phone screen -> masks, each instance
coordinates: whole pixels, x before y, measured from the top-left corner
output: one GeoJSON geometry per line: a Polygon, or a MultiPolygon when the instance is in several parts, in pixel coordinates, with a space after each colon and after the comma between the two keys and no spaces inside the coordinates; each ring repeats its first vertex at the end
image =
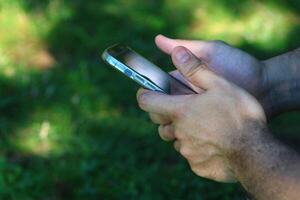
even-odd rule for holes
{"type": "Polygon", "coordinates": [[[108,49],[107,52],[112,56],[144,77],[151,81],[159,87],[164,91],[169,94],[191,94],[195,92],[183,83],[179,81],[146,59],[137,53],[126,46],[117,45],[113,47],[108,49]]]}

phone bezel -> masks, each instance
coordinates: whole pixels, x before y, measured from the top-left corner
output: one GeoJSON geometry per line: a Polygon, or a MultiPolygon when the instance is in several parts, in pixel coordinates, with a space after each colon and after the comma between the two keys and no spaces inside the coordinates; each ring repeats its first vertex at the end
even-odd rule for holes
{"type": "MultiPolygon", "coordinates": [[[[143,87],[150,90],[155,91],[161,92],[164,93],[168,93],[165,91],[153,82],[147,78],[140,74],[130,67],[118,60],[115,56],[110,54],[109,51],[116,47],[120,46],[123,47],[120,45],[115,45],[113,46],[108,48],[104,51],[102,55],[102,59],[111,66],[128,77],[136,82],[143,87]]],[[[127,47],[125,47],[132,51],[134,51],[127,47]]]]}

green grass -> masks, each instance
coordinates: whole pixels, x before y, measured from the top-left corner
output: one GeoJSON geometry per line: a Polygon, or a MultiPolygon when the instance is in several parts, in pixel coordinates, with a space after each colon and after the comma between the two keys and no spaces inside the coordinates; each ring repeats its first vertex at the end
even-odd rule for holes
{"type": "MultiPolygon", "coordinates": [[[[113,0],[67,1],[57,0],[50,1],[20,0],[0,0],[0,186],[0,199],[43,199],[47,200],[58,199],[212,199],[232,200],[244,199],[243,190],[239,185],[217,183],[198,177],[192,173],[186,161],[174,151],[172,145],[162,142],[158,136],[156,127],[150,121],[146,114],[137,108],[135,97],[136,85],[104,64],[99,58],[100,53],[108,46],[117,42],[126,43],[166,70],[172,69],[171,60],[156,49],[153,39],[156,34],[163,33],[175,37],[206,39],[222,39],[252,53],[259,58],[265,58],[291,49],[300,44],[299,13],[300,4],[296,1],[287,1],[280,3],[273,1],[243,1],[229,0],[200,1],[168,0],[161,1],[113,0]]],[[[277,135],[297,138],[299,114],[295,113],[276,118],[271,127],[277,135]]]]}

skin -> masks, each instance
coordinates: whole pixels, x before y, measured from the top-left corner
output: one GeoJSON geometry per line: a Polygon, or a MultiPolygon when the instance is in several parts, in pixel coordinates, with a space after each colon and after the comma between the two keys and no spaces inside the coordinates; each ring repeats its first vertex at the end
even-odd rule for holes
{"type": "Polygon", "coordinates": [[[261,62],[250,55],[221,42],[214,42],[173,40],[159,35],[155,40],[160,49],[171,55],[173,62],[177,69],[173,74],[190,84],[200,94],[182,95],[167,95],[142,89],[138,91],[137,97],[139,105],[142,109],[149,113],[152,120],[159,125],[159,133],[162,138],[167,141],[175,140],[174,146],[187,160],[192,169],[197,175],[222,182],[232,182],[239,181],[251,195],[257,199],[296,199],[300,194],[300,175],[299,171],[300,163],[300,158],[295,152],[275,139],[267,128],[265,111],[269,116],[284,111],[285,104],[288,109],[297,108],[298,105],[295,100],[290,100],[289,97],[298,97],[299,90],[298,85],[295,81],[299,72],[299,67],[297,63],[285,58],[297,57],[298,51],[261,62]],[[279,71],[289,72],[289,76],[275,72],[279,71]],[[282,69],[282,63],[286,61],[285,69],[282,69]],[[283,105],[279,109],[275,109],[276,105],[283,105]],[[275,96],[281,94],[280,100],[275,96]],[[284,83],[284,88],[280,83],[284,83]]]}
{"type": "Polygon", "coordinates": [[[269,116],[273,116],[286,111],[296,110],[300,108],[300,48],[295,50],[275,57],[264,61],[263,62],[265,66],[265,79],[264,84],[265,92],[261,99],[264,105],[265,110],[269,113],[269,116]]]}

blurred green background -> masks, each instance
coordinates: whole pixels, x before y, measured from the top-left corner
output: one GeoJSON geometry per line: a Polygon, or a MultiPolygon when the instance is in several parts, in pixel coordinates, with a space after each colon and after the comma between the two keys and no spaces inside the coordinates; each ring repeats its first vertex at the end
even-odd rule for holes
{"type": "MultiPolygon", "coordinates": [[[[137,85],[105,65],[99,58],[100,53],[108,46],[117,42],[126,43],[166,70],[172,69],[171,60],[155,47],[153,39],[159,32],[172,37],[192,39],[220,39],[245,50],[262,59],[288,51],[300,45],[300,1],[294,0],[277,1],[273,0],[213,0],[209,1],[201,0],[88,0],[0,0],[0,199],[41,199],[45,200],[64,199],[218,199],[226,200],[245,199],[240,185],[217,183],[198,177],[191,172],[187,163],[173,149],[172,145],[162,142],[158,136],[156,126],[152,124],[146,114],[137,108],[135,97],[137,85]]],[[[297,133],[300,129],[299,113],[290,113],[275,119],[271,124],[272,130],[284,140],[297,146],[297,133]]]]}

